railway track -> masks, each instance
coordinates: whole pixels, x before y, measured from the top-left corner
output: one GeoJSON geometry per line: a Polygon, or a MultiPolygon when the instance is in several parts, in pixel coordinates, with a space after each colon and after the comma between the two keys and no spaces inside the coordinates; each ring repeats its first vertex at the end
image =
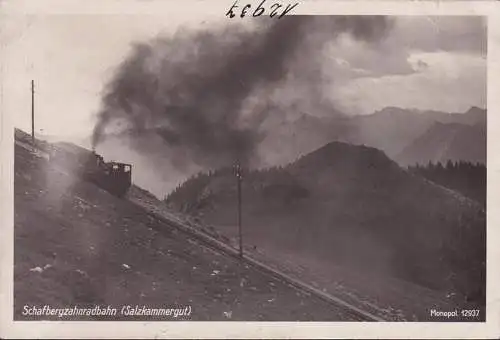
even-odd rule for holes
{"type": "MultiPolygon", "coordinates": [[[[285,283],[297,290],[309,293],[317,297],[326,302],[343,308],[360,321],[387,321],[379,316],[355,306],[337,297],[331,295],[316,288],[311,285],[290,276],[244,253],[241,258],[238,250],[223,242],[197,229],[185,224],[152,211],[132,200],[129,200],[143,209],[146,214],[158,220],[195,239],[199,242],[213,250],[241,261],[262,273],[285,283]]],[[[28,143],[24,143],[16,140],[15,144],[37,155],[38,157],[49,158],[48,153],[28,143]]]]}
{"type": "Polygon", "coordinates": [[[225,255],[232,257],[241,261],[266,275],[270,276],[287,284],[295,289],[306,292],[334,305],[343,307],[360,321],[389,321],[372,313],[364,310],[328,293],[322,291],[304,282],[291,277],[288,275],[259,261],[245,253],[240,257],[238,250],[194,228],[163,216],[158,213],[150,211],[146,208],[141,206],[150,217],[157,219],[181,232],[186,234],[194,238],[205,246],[225,255]]]}

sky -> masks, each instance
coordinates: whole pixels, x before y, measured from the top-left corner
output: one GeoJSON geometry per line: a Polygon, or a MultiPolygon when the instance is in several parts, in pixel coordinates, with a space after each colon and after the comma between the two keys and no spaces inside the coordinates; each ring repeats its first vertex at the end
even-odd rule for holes
{"type": "MultiPolygon", "coordinates": [[[[13,115],[15,125],[29,132],[31,125],[30,81],[35,80],[36,133],[58,136],[71,140],[87,138],[91,135],[101,103],[101,95],[105,86],[111,79],[120,62],[127,57],[133,43],[149,40],[157,36],[174,34],[181,26],[196,29],[206,29],[226,23],[223,18],[184,18],[162,15],[94,15],[28,15],[4,22],[3,33],[4,112],[13,115]]],[[[486,107],[486,22],[480,17],[452,17],[400,16],[392,18],[393,24],[384,37],[376,43],[357,41],[345,36],[327,43],[321,51],[322,77],[326,93],[334,102],[337,108],[348,114],[368,114],[387,106],[440,110],[450,112],[463,112],[472,106],[486,107]]]]}

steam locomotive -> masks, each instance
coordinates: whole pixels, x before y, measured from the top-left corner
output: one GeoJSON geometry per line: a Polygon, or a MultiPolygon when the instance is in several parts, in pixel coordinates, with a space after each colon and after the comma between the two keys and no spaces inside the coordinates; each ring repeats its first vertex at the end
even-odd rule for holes
{"type": "Polygon", "coordinates": [[[124,197],[131,185],[132,173],[132,165],[125,163],[111,161],[105,162],[103,157],[94,151],[90,151],[67,143],[57,143],[56,147],[51,150],[50,157],[51,162],[57,166],[61,166],[85,180],[93,183],[117,197],[124,197]]]}
{"type": "Polygon", "coordinates": [[[83,178],[94,183],[105,190],[118,197],[124,197],[131,185],[131,170],[132,166],[129,164],[117,162],[105,162],[102,156],[101,156],[92,151],[92,155],[87,160],[86,166],[84,167],[83,178]]]}

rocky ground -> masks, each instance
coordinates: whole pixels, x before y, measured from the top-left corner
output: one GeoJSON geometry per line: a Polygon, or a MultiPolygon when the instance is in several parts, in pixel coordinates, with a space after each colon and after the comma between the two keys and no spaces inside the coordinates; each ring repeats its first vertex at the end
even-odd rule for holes
{"type": "MultiPolygon", "coordinates": [[[[176,319],[202,320],[295,321],[360,321],[360,317],[342,307],[333,305],[304,291],[298,290],[281,281],[220,253],[148,214],[143,208],[127,200],[120,200],[91,184],[81,181],[60,169],[52,167],[42,155],[36,155],[27,148],[15,144],[15,199],[14,316],[16,320],[37,319],[59,319],[55,316],[32,317],[23,315],[26,306],[61,308],[104,306],[110,305],[118,310],[127,305],[153,308],[190,306],[191,314],[176,319]]],[[[132,320],[140,317],[118,315],[112,319],[132,320]]],[[[163,320],[173,318],[164,316],[155,318],[163,320]]],[[[97,317],[77,317],[86,320],[97,317]]]]}

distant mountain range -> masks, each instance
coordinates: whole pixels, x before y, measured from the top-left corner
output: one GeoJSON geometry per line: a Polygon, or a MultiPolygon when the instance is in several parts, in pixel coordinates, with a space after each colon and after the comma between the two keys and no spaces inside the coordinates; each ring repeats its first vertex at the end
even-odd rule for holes
{"type": "MultiPolygon", "coordinates": [[[[339,141],[357,145],[365,145],[380,149],[388,156],[403,166],[432,161],[460,160],[478,162],[486,162],[486,110],[474,106],[463,113],[449,113],[438,111],[422,111],[392,107],[388,107],[369,115],[359,116],[348,116],[333,110],[329,115],[317,116],[306,113],[269,112],[261,128],[265,137],[258,145],[258,161],[252,166],[260,168],[286,164],[332,141],[339,141]]],[[[140,152],[132,149],[132,144],[113,134],[96,148],[105,158],[129,162],[135,164],[134,181],[151,191],[158,197],[162,197],[187,176],[199,171],[201,167],[189,163],[189,158],[181,159],[162,144],[157,142],[153,143],[140,152]],[[182,164],[182,171],[177,168],[182,164]]],[[[84,147],[90,147],[90,139],[69,140],[84,147]]],[[[50,141],[61,140],[53,136],[40,137],[50,141]]],[[[152,140],[156,141],[153,135],[152,140]]]]}
{"type": "Polygon", "coordinates": [[[445,124],[456,123],[467,125],[477,125],[486,126],[486,111],[474,106],[464,113],[449,113],[437,111],[428,111],[410,110],[392,107],[388,107],[371,115],[365,116],[358,116],[354,118],[357,122],[358,132],[357,141],[383,150],[391,158],[395,157],[401,153],[404,149],[428,130],[432,126],[437,122],[445,124]]]}
{"type": "MultiPolygon", "coordinates": [[[[244,174],[243,187],[243,217],[246,241],[274,251],[292,251],[299,256],[312,257],[319,261],[358,268],[362,271],[373,271],[381,275],[393,276],[433,289],[453,292],[478,298],[484,293],[485,212],[479,204],[455,192],[434,184],[401,168],[383,153],[375,148],[332,142],[302,157],[289,165],[244,174]]],[[[223,169],[207,174],[200,174],[187,181],[168,196],[166,201],[170,207],[196,215],[224,232],[234,232],[236,205],[235,179],[231,169],[223,169]]]]}
{"type": "MultiPolygon", "coordinates": [[[[379,277],[393,277],[452,296],[464,297],[480,306],[484,304],[485,282],[486,217],[484,206],[452,190],[447,189],[401,167],[413,163],[453,159],[469,161],[486,161],[486,110],[473,107],[464,113],[411,110],[389,107],[370,115],[349,117],[338,113],[320,117],[304,113],[294,118],[271,114],[263,126],[268,132],[259,147],[264,168],[245,172],[243,182],[243,221],[245,228],[245,242],[256,245],[272,253],[290,253],[299,258],[309,258],[324,265],[324,272],[333,264],[372,273],[379,277]]],[[[237,206],[235,178],[231,167],[192,176],[168,195],[166,202],[170,207],[196,216],[230,238],[234,236],[237,206]]],[[[168,192],[166,182],[171,187],[194,172],[189,168],[182,173],[172,171],[172,157],[159,144],[151,154],[133,154],[127,144],[118,142],[101,151],[107,160],[117,155],[134,158],[134,182],[142,185],[159,197],[168,192]]]]}
{"type": "MultiPolygon", "coordinates": [[[[387,107],[368,115],[347,116],[335,110],[331,115],[318,116],[304,113],[289,116],[285,113],[270,112],[263,127],[266,136],[260,145],[261,166],[269,166],[287,163],[332,141],[340,141],[354,144],[371,146],[382,150],[391,158],[403,165],[419,162],[455,160],[478,162],[486,162],[486,110],[474,106],[462,113],[449,113],[440,111],[408,109],[393,107],[387,107]],[[466,151],[453,150],[456,148],[461,149],[461,145],[466,145],[466,151]],[[433,147],[439,151],[432,152],[433,147]],[[441,143],[438,145],[430,145],[433,143],[441,143]]],[[[90,138],[65,139],[90,149],[90,138]]],[[[36,137],[51,142],[60,141],[61,137],[41,135],[36,137]]],[[[110,134],[109,138],[114,140],[117,136],[110,134]]]]}
{"type": "Polygon", "coordinates": [[[445,164],[449,160],[454,162],[462,160],[477,163],[481,163],[486,164],[486,147],[487,143],[486,136],[486,125],[479,123],[474,125],[470,125],[455,123],[445,123],[436,122],[423,134],[417,138],[400,153],[395,158],[401,165],[427,164],[428,162],[445,164]]]}
{"type": "MultiPolygon", "coordinates": [[[[262,153],[267,164],[280,164],[292,161],[301,155],[312,151],[331,141],[341,141],[353,144],[372,146],[385,152],[388,156],[404,165],[410,164],[417,161],[426,163],[430,160],[436,159],[436,155],[424,150],[416,151],[420,148],[420,140],[432,128],[431,133],[439,135],[439,128],[433,128],[436,123],[443,125],[450,124],[459,124],[464,127],[455,135],[455,142],[450,145],[449,138],[433,138],[432,142],[439,143],[446,142],[449,147],[455,148],[463,144],[476,146],[465,152],[450,150],[446,152],[454,159],[484,162],[486,153],[486,110],[474,107],[463,113],[449,113],[438,111],[425,111],[388,107],[369,115],[348,117],[337,113],[327,116],[318,117],[305,113],[292,121],[280,120],[275,117],[269,117],[273,123],[268,129],[268,135],[262,144],[262,153]],[[410,145],[417,143],[414,147],[410,145]]],[[[426,149],[435,148],[441,150],[448,147],[443,145],[429,145],[426,149]]],[[[447,129],[443,129],[443,134],[448,134],[447,129]]],[[[444,155],[442,159],[446,160],[448,156],[444,155]]]]}

